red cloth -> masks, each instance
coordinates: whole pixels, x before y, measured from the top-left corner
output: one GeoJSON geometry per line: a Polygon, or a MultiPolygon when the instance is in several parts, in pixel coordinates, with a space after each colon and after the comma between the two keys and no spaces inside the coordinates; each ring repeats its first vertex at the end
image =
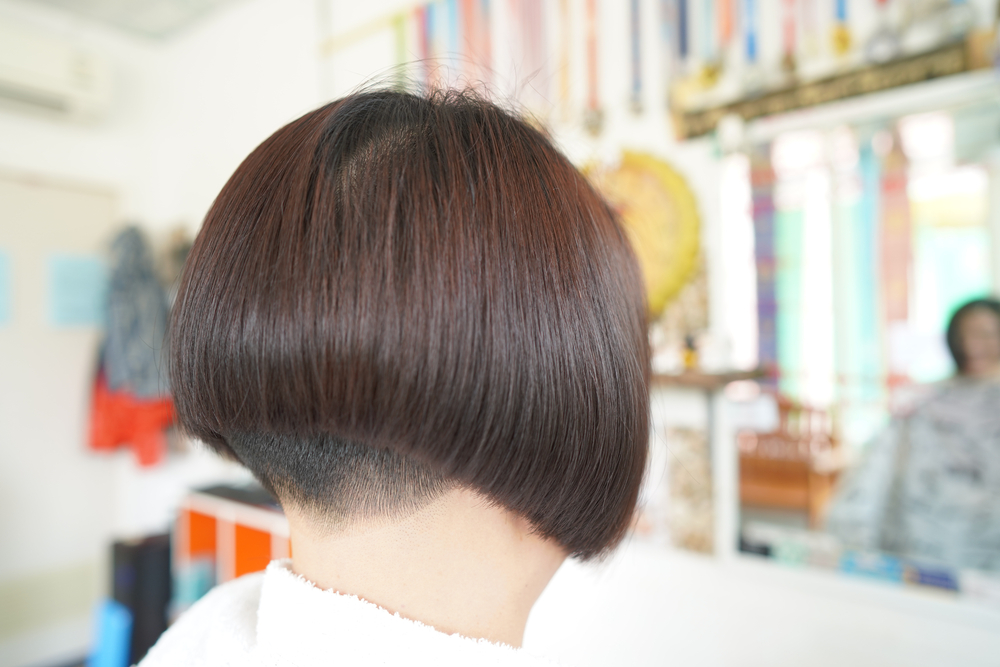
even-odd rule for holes
{"type": "Polygon", "coordinates": [[[95,451],[111,451],[125,444],[132,448],[140,465],[147,467],[162,462],[166,452],[166,437],[164,431],[174,422],[174,409],[171,399],[138,399],[126,391],[113,391],[108,387],[104,373],[100,371],[95,382],[91,414],[90,448],[95,451]]]}

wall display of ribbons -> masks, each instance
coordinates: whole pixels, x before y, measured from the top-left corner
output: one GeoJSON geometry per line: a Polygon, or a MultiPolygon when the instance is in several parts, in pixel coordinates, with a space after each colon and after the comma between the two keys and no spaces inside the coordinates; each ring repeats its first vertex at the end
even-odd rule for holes
{"type": "MultiPolygon", "coordinates": [[[[644,8],[660,7],[663,22],[672,18],[665,5],[639,1],[603,6],[596,0],[438,0],[375,19],[334,35],[323,44],[323,52],[332,59],[343,53],[345,65],[363,54],[353,50],[364,42],[388,45],[391,34],[396,80],[401,87],[424,90],[463,85],[482,86],[491,93],[503,90],[506,63],[511,60],[531,85],[514,87],[524,106],[537,122],[575,122],[596,136],[605,127],[600,75],[600,47],[617,44],[601,33],[606,10],[628,9],[629,54],[622,62],[629,66],[628,94],[621,100],[635,113],[643,113],[644,68],[641,34],[644,8]],[[583,84],[583,90],[573,90],[573,83],[583,84]]],[[[654,154],[624,151],[615,163],[588,166],[588,176],[620,211],[644,269],[652,316],[659,316],[691,279],[700,264],[700,217],[694,193],[680,173],[654,154]]]]}
{"type": "Polygon", "coordinates": [[[712,132],[721,119],[731,114],[748,120],[991,66],[997,50],[995,16],[983,14],[981,6],[962,0],[876,0],[866,3],[850,3],[845,0],[719,0],[709,1],[673,0],[674,75],[671,81],[670,100],[676,134],[685,138],[712,132]]]}
{"type": "Polygon", "coordinates": [[[376,40],[392,50],[392,62],[382,59],[402,87],[427,88],[470,85],[514,98],[542,123],[551,120],[581,126],[594,136],[604,131],[605,105],[620,103],[638,114],[651,106],[644,99],[651,70],[666,62],[668,27],[671,17],[667,2],[641,2],[608,3],[597,0],[440,0],[413,5],[398,12],[369,20],[346,30],[335,29],[320,47],[323,58],[334,58],[365,41],[376,40]],[[619,49],[627,68],[628,90],[621,100],[608,100],[601,69],[611,49],[619,49]],[[642,40],[644,27],[651,19],[660,22],[662,62],[650,63],[642,40]],[[611,34],[606,27],[607,11],[625,11],[626,35],[611,34]]]}
{"type": "MultiPolygon", "coordinates": [[[[330,34],[321,45],[321,57],[330,60],[366,42],[378,43],[381,60],[402,87],[424,88],[471,84],[515,98],[543,123],[551,120],[581,126],[594,136],[603,131],[606,107],[624,105],[637,114],[649,109],[670,115],[676,136],[686,138],[709,133],[727,114],[749,119],[989,66],[996,50],[994,17],[979,15],[976,4],[959,0],[876,0],[872,3],[849,3],[845,0],[646,0],[610,3],[606,0],[437,0],[420,3],[343,29],[336,16],[329,17],[330,34]],[[664,106],[649,104],[649,82],[657,77],[668,92],[664,106]],[[650,21],[656,24],[656,45],[642,43],[650,21]],[[628,82],[624,96],[607,94],[619,79],[628,82]],[[609,62],[620,68],[608,82],[609,62]],[[608,20],[612,12],[621,12],[620,20],[608,20]]],[[[345,68],[330,68],[343,78],[345,68]]]]}

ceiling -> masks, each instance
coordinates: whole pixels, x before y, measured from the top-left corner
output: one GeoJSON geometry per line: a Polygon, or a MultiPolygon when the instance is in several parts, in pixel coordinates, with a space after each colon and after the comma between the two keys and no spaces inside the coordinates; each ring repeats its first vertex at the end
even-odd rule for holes
{"type": "Polygon", "coordinates": [[[159,39],[171,36],[198,21],[219,7],[232,3],[238,0],[34,0],[34,2],[54,7],[146,37],[159,39]]]}

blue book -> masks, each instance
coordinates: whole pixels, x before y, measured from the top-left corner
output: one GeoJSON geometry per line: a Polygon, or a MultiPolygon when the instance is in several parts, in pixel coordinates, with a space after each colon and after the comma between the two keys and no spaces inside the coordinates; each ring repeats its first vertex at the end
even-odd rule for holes
{"type": "Polygon", "coordinates": [[[129,667],[133,619],[132,614],[126,606],[112,600],[105,600],[98,604],[96,612],[95,635],[93,649],[86,663],[87,667],[129,667]]]}
{"type": "Polygon", "coordinates": [[[904,568],[902,561],[896,557],[885,554],[848,551],[842,555],[840,562],[840,570],[848,574],[873,578],[891,582],[902,583],[904,568]]]}

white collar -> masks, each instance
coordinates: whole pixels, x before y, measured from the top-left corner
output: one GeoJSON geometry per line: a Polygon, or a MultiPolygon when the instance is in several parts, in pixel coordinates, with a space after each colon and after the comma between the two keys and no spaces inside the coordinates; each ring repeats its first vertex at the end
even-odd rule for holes
{"type": "Polygon", "coordinates": [[[257,619],[257,650],[261,658],[275,657],[274,663],[305,666],[324,664],[363,665],[452,665],[541,666],[553,663],[510,646],[443,633],[429,626],[399,616],[357,597],[321,590],[291,570],[289,559],[271,562],[264,575],[257,619]]]}

